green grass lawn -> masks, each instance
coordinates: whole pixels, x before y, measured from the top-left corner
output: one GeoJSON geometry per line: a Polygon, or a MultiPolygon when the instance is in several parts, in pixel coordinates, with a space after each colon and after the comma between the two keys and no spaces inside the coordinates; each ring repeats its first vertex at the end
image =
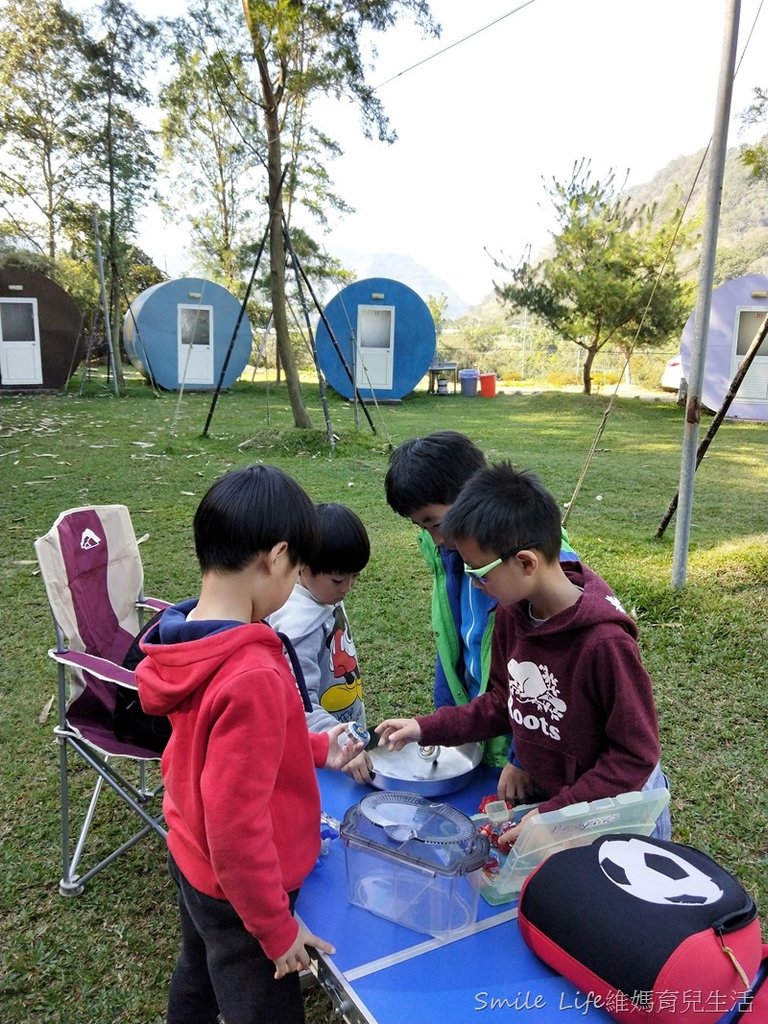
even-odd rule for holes
{"type": "MultiPolygon", "coordinates": [[[[344,501],[360,514],[372,534],[372,560],[347,602],[362,667],[370,719],[430,709],[433,650],[429,626],[429,577],[415,546],[415,528],[387,509],[382,488],[390,445],[444,426],[465,431],[494,459],[505,458],[535,470],[563,504],[569,501],[608,399],[571,394],[500,395],[493,399],[416,394],[397,407],[370,409],[375,435],[363,415],[332,394],[329,407],[338,441],[334,455],[328,451],[317,386],[305,385],[316,431],[293,431],[284,385],[241,383],[219,400],[208,437],[201,436],[212,396],[201,394],[155,396],[147,386],[131,381],[125,398],[115,399],[101,381],[90,381],[84,396],[0,397],[0,551],[5,649],[0,665],[2,692],[2,925],[1,1020],[64,1024],[155,1024],[162,1020],[167,983],[177,948],[177,916],[159,842],[147,840],[102,873],[79,899],[58,896],[59,860],[57,756],[52,737],[53,716],[39,720],[55,685],[50,617],[34,560],[33,542],[65,508],[96,503],[127,503],[142,544],[147,593],[175,600],[194,595],[198,586],[190,523],[198,501],[215,477],[231,468],[259,460],[285,467],[317,501],[344,501]]],[[[768,609],[768,424],[727,423],[697,473],[687,588],[670,590],[674,524],[660,542],[654,531],[678,485],[682,413],[672,402],[619,399],[567,524],[572,542],[587,563],[607,578],[639,622],[642,652],[656,686],[665,766],[671,778],[674,839],[703,848],[741,878],[768,917],[766,822],[768,818],[766,613],[768,609]]],[[[107,837],[118,833],[123,817],[117,808],[100,825],[107,837]]],[[[309,1017],[318,1023],[328,1018],[327,1002],[314,996],[309,1017]]]]}

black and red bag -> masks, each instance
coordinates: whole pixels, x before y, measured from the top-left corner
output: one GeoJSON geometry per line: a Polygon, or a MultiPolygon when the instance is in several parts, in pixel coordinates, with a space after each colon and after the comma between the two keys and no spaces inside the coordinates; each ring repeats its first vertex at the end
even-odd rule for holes
{"type": "Polygon", "coordinates": [[[519,903],[519,926],[525,942],[542,960],[569,980],[618,1021],[648,1024],[711,1024],[730,1012],[732,1020],[739,1019],[739,1007],[745,1011],[744,1020],[759,1024],[753,1010],[751,987],[758,980],[761,959],[764,955],[756,906],[739,881],[704,853],[688,846],[627,834],[600,837],[592,845],[560,850],[539,865],[525,881],[519,903]]]}

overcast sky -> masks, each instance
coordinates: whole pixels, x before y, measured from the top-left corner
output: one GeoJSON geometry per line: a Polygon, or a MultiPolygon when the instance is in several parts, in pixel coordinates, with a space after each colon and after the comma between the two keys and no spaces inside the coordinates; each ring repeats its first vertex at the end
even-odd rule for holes
{"type": "MultiPolygon", "coordinates": [[[[728,0],[462,0],[432,0],[431,8],[443,28],[441,39],[423,41],[408,23],[379,39],[377,69],[370,74],[400,139],[392,146],[363,140],[356,111],[337,104],[319,109],[323,128],[340,141],[345,153],[330,168],[337,190],[357,211],[335,222],[324,243],[330,252],[398,252],[409,256],[446,280],[462,298],[472,303],[490,292],[497,272],[484,249],[516,262],[528,244],[535,254],[547,241],[553,223],[543,181],[567,179],[574,161],[586,156],[599,178],[613,167],[618,181],[641,184],[672,159],[704,148],[712,134],[728,0]],[[411,70],[410,66],[495,21],[495,25],[411,70]]],[[[768,86],[768,12],[763,12],[748,43],[762,0],[742,0],[738,55],[747,49],[734,88],[728,146],[744,141],[739,119],[756,86],[768,86]]],[[[182,273],[189,265],[177,236],[150,219],[140,239],[144,249],[172,274],[182,273]]],[[[147,10],[149,0],[139,0],[136,8],[147,10]]]]}

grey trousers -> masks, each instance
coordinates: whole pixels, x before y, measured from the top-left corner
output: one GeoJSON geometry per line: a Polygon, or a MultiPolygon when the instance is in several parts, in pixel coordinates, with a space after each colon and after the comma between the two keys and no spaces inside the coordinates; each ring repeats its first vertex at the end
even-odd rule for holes
{"type": "MultiPolygon", "coordinates": [[[[181,931],[181,950],[172,976],[168,1001],[167,1024],[216,1024],[219,1013],[226,1024],[304,1024],[305,1018],[298,972],[278,980],[274,979],[274,962],[267,957],[259,943],[245,928],[239,916],[228,902],[211,898],[191,886],[169,854],[168,860],[169,872],[177,886],[181,931]]],[[[297,893],[293,893],[290,900],[292,910],[297,893]]]]}

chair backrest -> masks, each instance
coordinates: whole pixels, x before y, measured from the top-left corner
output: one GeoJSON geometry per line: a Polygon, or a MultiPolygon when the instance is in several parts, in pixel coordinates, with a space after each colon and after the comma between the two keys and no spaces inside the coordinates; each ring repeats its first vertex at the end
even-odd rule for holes
{"type": "Polygon", "coordinates": [[[128,509],[123,505],[104,505],[72,509],[61,513],[49,531],[35,542],[35,548],[51,609],[57,625],[72,650],[86,652],[120,664],[139,629],[136,601],[142,593],[143,583],[142,563],[128,509]]]}

